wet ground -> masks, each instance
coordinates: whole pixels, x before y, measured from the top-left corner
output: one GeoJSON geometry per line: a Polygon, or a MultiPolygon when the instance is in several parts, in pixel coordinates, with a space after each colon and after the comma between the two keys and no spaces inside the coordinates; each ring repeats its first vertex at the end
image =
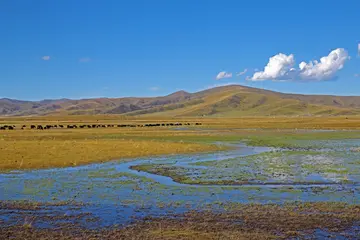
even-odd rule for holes
{"type": "MultiPolygon", "coordinates": [[[[193,210],[211,209],[213,211],[222,211],[228,203],[258,203],[265,204],[272,203],[283,204],[289,202],[341,202],[351,204],[360,204],[360,140],[330,140],[328,141],[297,141],[298,148],[286,149],[248,146],[244,143],[230,144],[230,150],[214,153],[134,159],[124,163],[113,162],[68,168],[13,172],[0,174],[0,222],[2,226],[30,225],[34,227],[45,228],[64,226],[75,223],[89,229],[108,227],[118,224],[124,225],[146,216],[157,217],[184,213],[193,210]]],[[[358,231],[359,225],[354,225],[347,232],[358,231]]],[[[330,233],[319,229],[317,235],[330,233]]]]}

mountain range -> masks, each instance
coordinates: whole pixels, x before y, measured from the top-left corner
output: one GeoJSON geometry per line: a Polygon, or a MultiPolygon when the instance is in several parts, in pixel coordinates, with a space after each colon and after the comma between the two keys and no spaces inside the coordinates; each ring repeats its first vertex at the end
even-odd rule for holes
{"type": "Polygon", "coordinates": [[[119,114],[131,116],[186,117],[230,117],[253,116],[273,116],[344,115],[355,115],[360,114],[360,96],[307,95],[283,93],[237,85],[230,85],[205,90],[193,93],[183,91],[179,91],[166,96],[154,97],[99,98],[75,100],[65,99],[34,101],[24,101],[5,98],[0,99],[0,116],[27,116],[50,115],[84,115],[107,114],[119,114]]]}

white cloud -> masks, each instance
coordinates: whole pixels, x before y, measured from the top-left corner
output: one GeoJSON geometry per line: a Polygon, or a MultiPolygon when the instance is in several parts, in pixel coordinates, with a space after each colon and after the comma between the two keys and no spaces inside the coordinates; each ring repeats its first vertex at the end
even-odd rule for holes
{"type": "Polygon", "coordinates": [[[216,77],[216,80],[219,80],[225,78],[231,78],[232,77],[232,73],[228,73],[224,71],[220,72],[219,72],[216,77]]]}
{"type": "Polygon", "coordinates": [[[315,60],[308,63],[302,62],[299,65],[300,71],[299,75],[301,79],[311,81],[320,81],[327,80],[331,79],[335,77],[336,72],[343,68],[344,64],[349,58],[348,54],[345,49],[339,48],[334,50],[327,56],[321,58],[319,62],[315,60]]]}
{"type": "Polygon", "coordinates": [[[150,87],[149,90],[153,91],[157,91],[161,89],[160,88],[155,86],[154,87],[150,87]]]}
{"type": "Polygon", "coordinates": [[[287,77],[287,75],[294,64],[295,63],[294,56],[293,54],[288,55],[282,54],[284,53],[280,53],[270,58],[269,57],[269,61],[267,65],[265,66],[264,71],[255,72],[253,76],[253,77],[249,79],[253,81],[272,80],[283,79],[287,77]]]}
{"type": "Polygon", "coordinates": [[[256,81],[269,80],[279,81],[283,80],[290,81],[324,81],[336,78],[336,73],[341,69],[342,69],[346,61],[350,58],[346,50],[342,48],[338,48],[330,52],[328,56],[320,58],[320,61],[315,60],[308,63],[304,62],[301,62],[298,69],[294,68],[295,60],[293,54],[287,56],[287,55],[280,53],[270,58],[268,63],[264,70],[265,71],[255,72],[253,76],[246,80],[256,81]]]}
{"type": "Polygon", "coordinates": [[[80,58],[79,61],[80,62],[89,62],[92,60],[88,57],[82,57],[84,58],[80,58]]]}
{"type": "Polygon", "coordinates": [[[358,56],[360,56],[360,43],[358,43],[358,56]]]}
{"type": "Polygon", "coordinates": [[[42,59],[43,60],[47,61],[50,60],[50,56],[43,56],[42,59]]]}
{"type": "Polygon", "coordinates": [[[245,74],[248,70],[249,69],[244,69],[244,70],[236,74],[236,76],[240,76],[245,74]]]}

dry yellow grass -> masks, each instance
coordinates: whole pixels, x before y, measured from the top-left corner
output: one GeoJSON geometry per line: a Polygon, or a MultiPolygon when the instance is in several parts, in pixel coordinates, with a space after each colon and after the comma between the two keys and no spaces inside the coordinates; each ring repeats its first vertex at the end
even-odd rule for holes
{"type": "Polygon", "coordinates": [[[42,168],[71,166],[115,159],[155,155],[217,150],[215,146],[187,142],[183,143],[179,141],[185,136],[209,136],[215,134],[222,134],[219,128],[224,130],[233,128],[288,129],[360,129],[360,117],[275,117],[256,117],[219,119],[199,118],[165,119],[154,118],[150,119],[134,118],[126,118],[122,116],[113,115],[109,116],[72,116],[56,117],[52,116],[24,118],[0,118],[0,125],[11,124],[18,126],[34,124],[134,124],[166,122],[203,122],[201,128],[218,130],[214,131],[204,131],[188,130],[176,131],[171,128],[164,127],[154,128],[112,128],[90,129],[68,129],[28,130],[0,131],[0,169],[21,169],[42,168]],[[160,141],[164,139],[168,141],[160,141]]]}
{"type": "Polygon", "coordinates": [[[193,123],[198,122],[202,122],[205,127],[238,128],[264,128],[268,129],[287,128],[285,129],[302,128],[329,129],[360,129],[360,116],[343,116],[329,117],[325,116],[309,117],[252,117],[230,118],[200,118],[196,117],[180,118],[172,118],[154,117],[150,118],[134,117],[128,117],[120,115],[94,115],[90,116],[52,116],[30,117],[18,117],[0,118],[0,125],[7,124],[14,124],[20,126],[23,124],[31,125],[29,124],[141,124],[148,123],[177,122],[188,122],[193,123]]]}
{"type": "Polygon", "coordinates": [[[185,153],[216,150],[217,147],[203,144],[162,141],[146,140],[139,139],[133,140],[130,132],[116,129],[92,130],[78,130],[66,130],[32,131],[28,130],[24,131],[3,131],[0,138],[0,169],[4,170],[17,169],[28,169],[58,167],[75,166],[89,163],[106,161],[110,160],[155,155],[185,153]]]}

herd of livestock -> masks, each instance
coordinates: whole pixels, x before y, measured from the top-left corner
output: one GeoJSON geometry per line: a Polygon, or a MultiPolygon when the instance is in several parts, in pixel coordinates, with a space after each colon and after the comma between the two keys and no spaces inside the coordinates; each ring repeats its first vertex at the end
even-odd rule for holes
{"type": "MultiPolygon", "coordinates": [[[[168,126],[166,127],[174,126],[178,126],[203,125],[200,123],[192,123],[194,124],[188,123],[154,123],[150,124],[116,124],[118,125],[112,124],[88,124],[76,125],[77,124],[66,125],[59,124],[53,125],[31,125],[27,127],[26,125],[22,125],[19,129],[23,130],[29,128],[35,130],[56,129],[60,128],[60,129],[64,128],[71,129],[82,128],[80,129],[87,128],[112,128],[116,127],[120,128],[129,127],[163,127],[168,126]]],[[[0,126],[0,130],[14,130],[18,128],[14,125],[2,125],[4,126],[0,126]]]]}

